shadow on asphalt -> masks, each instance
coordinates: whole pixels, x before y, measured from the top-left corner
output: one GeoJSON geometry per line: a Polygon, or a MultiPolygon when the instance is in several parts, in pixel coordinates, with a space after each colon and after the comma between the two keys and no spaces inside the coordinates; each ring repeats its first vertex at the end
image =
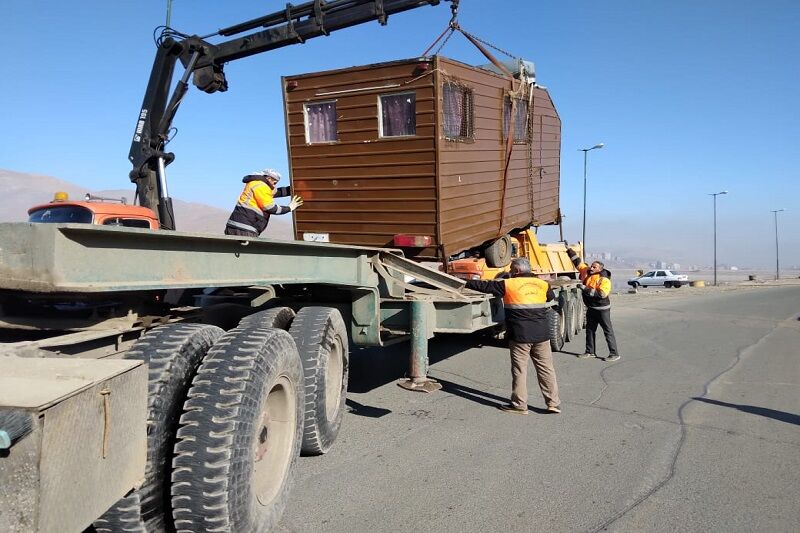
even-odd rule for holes
{"type": "Polygon", "coordinates": [[[379,418],[391,413],[391,410],[362,404],[351,399],[346,399],[346,404],[349,408],[349,412],[357,416],[361,416],[371,418],[379,418]]]}
{"type": "MultiPolygon", "coordinates": [[[[350,358],[348,391],[354,393],[364,393],[407,376],[410,356],[410,342],[403,342],[388,347],[359,349],[351,351],[350,358]]],[[[469,349],[486,345],[486,339],[477,335],[442,334],[437,336],[429,341],[429,361],[430,365],[440,362],[469,349]]]]}
{"type": "MultiPolygon", "coordinates": [[[[482,405],[498,408],[509,403],[508,397],[503,397],[460,384],[436,378],[442,386],[442,391],[446,392],[482,405]]],[[[529,410],[541,414],[549,413],[544,409],[535,407],[528,405],[529,410]]]]}
{"type": "Polygon", "coordinates": [[[706,398],[694,397],[695,400],[714,405],[733,408],[743,412],[757,415],[787,423],[796,425],[800,425],[800,415],[797,415],[781,411],[760,407],[748,405],[730,403],[722,401],[706,398]]]}

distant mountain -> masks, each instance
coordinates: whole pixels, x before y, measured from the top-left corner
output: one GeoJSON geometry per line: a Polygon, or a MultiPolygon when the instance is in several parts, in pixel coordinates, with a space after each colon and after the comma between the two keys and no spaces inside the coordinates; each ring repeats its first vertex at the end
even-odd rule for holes
{"type": "MultiPolygon", "coordinates": [[[[4,191],[0,196],[0,222],[27,221],[27,210],[32,206],[49,202],[57,190],[67,192],[72,199],[82,199],[86,193],[109,198],[126,198],[131,204],[134,197],[134,190],[90,190],[75,184],[51,177],[0,169],[0,190],[4,191]]],[[[230,211],[199,203],[189,202],[173,199],[177,227],[180,231],[215,234],[222,234],[230,211]]],[[[267,231],[261,236],[276,239],[293,240],[291,215],[271,217],[267,231]]]]}

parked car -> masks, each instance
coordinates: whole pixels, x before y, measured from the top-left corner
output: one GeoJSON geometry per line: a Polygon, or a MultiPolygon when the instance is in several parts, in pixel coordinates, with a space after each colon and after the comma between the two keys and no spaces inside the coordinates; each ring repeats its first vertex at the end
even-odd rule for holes
{"type": "Polygon", "coordinates": [[[653,270],[647,272],[640,276],[632,278],[628,281],[629,286],[636,288],[640,286],[644,287],[649,286],[654,286],[673,287],[677,288],[689,283],[688,276],[683,274],[676,274],[669,270],[653,270]]]}

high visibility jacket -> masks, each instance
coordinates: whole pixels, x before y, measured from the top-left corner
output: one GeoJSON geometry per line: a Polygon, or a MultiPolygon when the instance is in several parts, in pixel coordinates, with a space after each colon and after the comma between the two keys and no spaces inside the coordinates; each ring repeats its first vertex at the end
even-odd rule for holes
{"type": "Polygon", "coordinates": [[[538,278],[531,274],[500,280],[487,281],[479,280],[468,280],[466,284],[467,288],[494,295],[503,298],[506,319],[507,337],[511,340],[524,343],[535,343],[549,341],[550,336],[548,314],[550,309],[541,305],[554,299],[554,293],[547,282],[538,278]]]}
{"type": "Polygon", "coordinates": [[[568,249],[568,254],[579,272],[580,279],[584,285],[583,292],[583,300],[587,307],[598,310],[610,309],[611,306],[609,296],[612,289],[611,278],[611,272],[605,269],[596,274],[589,274],[589,265],[580,261],[580,259],[573,250],[568,249]]]}
{"type": "Polygon", "coordinates": [[[244,179],[245,185],[236,205],[226,225],[227,227],[243,231],[252,232],[256,235],[260,234],[267,227],[270,215],[281,215],[291,211],[289,207],[276,205],[273,198],[291,196],[291,187],[283,187],[274,189],[267,183],[256,177],[249,176],[244,179]]]}

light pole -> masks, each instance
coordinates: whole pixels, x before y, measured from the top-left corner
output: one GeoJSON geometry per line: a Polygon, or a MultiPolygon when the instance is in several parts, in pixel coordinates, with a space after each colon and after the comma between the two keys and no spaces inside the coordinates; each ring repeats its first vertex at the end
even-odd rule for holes
{"type": "Polygon", "coordinates": [[[604,147],[604,143],[599,143],[590,148],[580,149],[579,150],[584,152],[584,179],[583,202],[583,220],[582,243],[582,261],[585,262],[586,252],[586,211],[587,189],[587,167],[588,151],[596,149],[600,149],[604,147]]]}
{"type": "Polygon", "coordinates": [[[713,196],[713,211],[714,221],[713,225],[714,229],[713,241],[714,257],[714,286],[717,286],[717,250],[716,227],[716,197],[719,195],[724,195],[729,192],[725,190],[717,193],[708,193],[713,196]]]}
{"type": "Polygon", "coordinates": [[[778,224],[777,213],[785,211],[786,210],[782,208],[777,210],[770,210],[774,214],[775,226],[775,234],[776,256],[776,280],[780,279],[779,278],[779,259],[778,228],[778,224]]]}

